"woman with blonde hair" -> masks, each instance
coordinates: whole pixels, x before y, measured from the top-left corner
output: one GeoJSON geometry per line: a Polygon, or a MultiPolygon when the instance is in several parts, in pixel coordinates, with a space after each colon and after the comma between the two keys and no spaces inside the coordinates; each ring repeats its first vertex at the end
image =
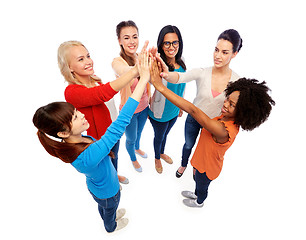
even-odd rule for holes
{"type": "Polygon", "coordinates": [[[146,51],[141,52],[141,63],[137,64],[132,70],[135,75],[140,74],[140,82],[120,113],[118,117],[107,129],[104,135],[98,140],[90,136],[82,135],[91,126],[82,112],[77,110],[72,104],[65,102],[54,102],[39,108],[35,113],[33,117],[33,123],[38,130],[37,135],[42,145],[49,154],[62,160],[63,162],[71,164],[76,170],[86,176],[86,184],[89,191],[93,198],[98,203],[98,210],[104,223],[105,230],[108,232],[113,232],[121,229],[128,224],[128,218],[122,218],[125,214],[125,209],[121,209],[117,210],[120,202],[121,195],[117,172],[111,162],[110,155],[111,150],[121,137],[133,114],[137,106],[148,81],[150,77],[149,72],[150,60],[146,51]]]}
{"type": "MultiPolygon", "coordinates": [[[[113,81],[103,84],[100,78],[94,75],[93,62],[87,49],[80,41],[68,41],[61,44],[58,50],[58,64],[61,72],[68,84],[65,90],[65,100],[75,106],[77,110],[82,112],[85,116],[90,125],[86,133],[96,139],[100,139],[105,134],[106,130],[112,122],[110,111],[105,103],[111,100],[115,94],[133,79],[139,75],[134,71],[130,71],[113,81]]],[[[111,159],[116,170],[118,166],[118,160],[119,140],[112,149],[115,157],[111,159]]],[[[119,175],[118,177],[120,182],[127,184],[128,180],[127,178],[119,175]]],[[[116,111],[114,104],[109,108],[116,111]]]]}

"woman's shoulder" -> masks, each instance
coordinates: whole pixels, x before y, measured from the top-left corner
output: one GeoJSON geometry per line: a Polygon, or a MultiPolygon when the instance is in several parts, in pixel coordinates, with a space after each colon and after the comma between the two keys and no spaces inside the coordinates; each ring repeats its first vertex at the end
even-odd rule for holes
{"type": "Polygon", "coordinates": [[[65,89],[65,93],[75,90],[75,89],[86,88],[84,85],[76,84],[68,84],[65,89]]]}
{"type": "Polygon", "coordinates": [[[232,72],[231,81],[235,81],[239,79],[240,77],[236,72],[232,70],[232,72]]]}
{"type": "Polygon", "coordinates": [[[112,62],[112,66],[117,63],[125,64],[128,65],[126,61],[120,56],[119,56],[115,58],[114,58],[112,62]]]}

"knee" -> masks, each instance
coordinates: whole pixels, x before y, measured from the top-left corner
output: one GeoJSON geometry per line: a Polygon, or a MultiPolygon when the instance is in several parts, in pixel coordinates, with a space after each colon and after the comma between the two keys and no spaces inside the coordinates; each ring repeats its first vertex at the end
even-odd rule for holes
{"type": "Polygon", "coordinates": [[[134,146],[136,141],[137,140],[127,139],[126,142],[126,146],[134,146]]]}

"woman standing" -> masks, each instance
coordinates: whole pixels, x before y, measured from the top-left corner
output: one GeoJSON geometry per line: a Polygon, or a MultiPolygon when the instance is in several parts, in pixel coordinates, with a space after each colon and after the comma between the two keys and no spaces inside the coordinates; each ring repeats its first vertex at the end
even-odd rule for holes
{"type": "Polygon", "coordinates": [[[234,82],[230,82],[225,90],[226,98],[220,110],[222,114],[216,118],[212,119],[199,108],[193,104],[175,94],[166,88],[162,83],[157,62],[153,62],[150,72],[151,81],[156,89],[157,89],[170,101],[194,117],[199,124],[203,127],[201,131],[199,140],[194,154],[192,158],[191,163],[195,170],[194,180],[196,181],[195,191],[183,191],[182,194],[185,198],[183,202],[186,206],[198,208],[203,207],[204,201],[208,195],[208,188],[211,182],[218,177],[222,170],[225,153],[233,143],[240,128],[250,131],[258,127],[269,118],[272,107],[276,104],[268,93],[270,91],[265,82],[260,82],[255,79],[251,79],[241,78],[234,82]]]}
{"type": "Polygon", "coordinates": [[[111,162],[110,156],[110,151],[123,134],[126,126],[129,122],[137,106],[148,81],[150,79],[149,72],[150,62],[147,51],[141,52],[141,64],[131,70],[133,75],[139,73],[141,77],[140,82],[115,121],[108,127],[104,135],[98,140],[91,137],[82,135],[82,132],[88,130],[90,124],[87,121],[84,114],[78,111],[72,104],[65,102],[57,102],[49,104],[38,109],[33,118],[33,122],[38,130],[37,134],[42,145],[49,154],[60,159],[65,163],[69,163],[79,172],[85,175],[87,187],[94,199],[98,204],[98,209],[107,232],[111,232],[121,229],[128,224],[128,218],[122,218],[125,213],[125,209],[117,210],[120,200],[120,188],[116,170],[111,162]],[[49,136],[59,139],[60,141],[53,140],[49,136]]]}
{"type": "MultiPolygon", "coordinates": [[[[114,71],[117,77],[120,77],[128,71],[135,65],[137,57],[137,51],[139,42],[138,37],[138,29],[136,25],[133,21],[122,21],[117,25],[116,30],[117,35],[119,44],[121,49],[120,56],[113,60],[112,65],[114,71]]],[[[144,158],[147,158],[147,154],[140,149],[140,142],[141,134],[143,130],[145,124],[148,117],[148,108],[150,96],[150,84],[148,83],[146,89],[143,94],[139,104],[135,112],[130,124],[127,126],[125,134],[126,136],[126,148],[131,160],[134,167],[137,172],[142,172],[142,168],[136,158],[136,154],[144,158]]],[[[138,83],[139,79],[136,77],[126,86],[120,91],[121,99],[120,106],[120,110],[124,105],[127,100],[134,90],[138,83]]],[[[149,44],[147,41],[145,45],[149,44]]]]}
{"type": "MultiPolygon", "coordinates": [[[[221,114],[220,110],[222,107],[225,97],[224,91],[229,82],[233,82],[240,78],[229,66],[232,59],[235,58],[242,46],[242,40],[238,32],[233,29],[228,29],[219,35],[213,56],[214,64],[212,67],[194,69],[185,73],[181,73],[169,72],[168,68],[165,63],[162,63],[163,70],[162,77],[168,81],[174,83],[181,83],[195,80],[197,85],[197,94],[193,102],[195,106],[201,109],[209,118],[213,119],[221,114]]],[[[182,176],[187,166],[190,154],[195,143],[200,130],[203,127],[189,114],[187,115],[185,126],[185,143],[183,147],[181,165],[175,174],[178,178],[182,176]]]]}
{"type": "MultiPolygon", "coordinates": [[[[113,98],[114,95],[134,78],[138,76],[130,72],[121,78],[105,84],[102,83],[101,79],[94,75],[93,62],[88,51],[82,43],[77,41],[68,41],[61,44],[58,50],[58,64],[61,72],[68,84],[65,90],[65,99],[83,113],[84,113],[90,125],[89,129],[87,131],[88,134],[96,139],[100,139],[112,122],[110,112],[105,103],[106,102],[113,98]]],[[[118,160],[119,140],[112,149],[115,157],[111,159],[116,170],[117,170],[118,160]]],[[[122,183],[128,183],[128,178],[118,175],[119,181],[122,183]]]]}
{"type": "MultiPolygon", "coordinates": [[[[163,96],[159,91],[155,90],[150,106],[149,114],[149,118],[154,130],[154,136],[155,166],[157,172],[161,174],[163,170],[160,158],[161,158],[171,165],[173,163],[172,159],[164,153],[167,136],[177,119],[177,117],[182,115],[182,111],[163,96]]],[[[183,45],[183,41],[179,29],[175,26],[167,25],[161,29],[158,38],[157,45],[160,56],[166,64],[170,71],[179,72],[186,72],[186,65],[182,59],[183,45]]],[[[185,89],[185,83],[175,84],[163,80],[163,84],[170,90],[182,97],[185,89]]]]}

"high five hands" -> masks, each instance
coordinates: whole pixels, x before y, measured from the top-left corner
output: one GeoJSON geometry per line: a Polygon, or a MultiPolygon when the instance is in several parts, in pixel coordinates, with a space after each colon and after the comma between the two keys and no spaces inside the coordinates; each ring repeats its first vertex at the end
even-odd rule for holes
{"type": "Polygon", "coordinates": [[[157,90],[160,91],[165,87],[162,82],[162,77],[167,78],[169,71],[167,66],[161,58],[158,52],[156,47],[153,47],[147,50],[147,47],[149,42],[147,41],[146,41],[137,59],[137,64],[139,75],[142,79],[143,78],[147,79],[148,75],[150,75],[150,81],[157,90]]]}

